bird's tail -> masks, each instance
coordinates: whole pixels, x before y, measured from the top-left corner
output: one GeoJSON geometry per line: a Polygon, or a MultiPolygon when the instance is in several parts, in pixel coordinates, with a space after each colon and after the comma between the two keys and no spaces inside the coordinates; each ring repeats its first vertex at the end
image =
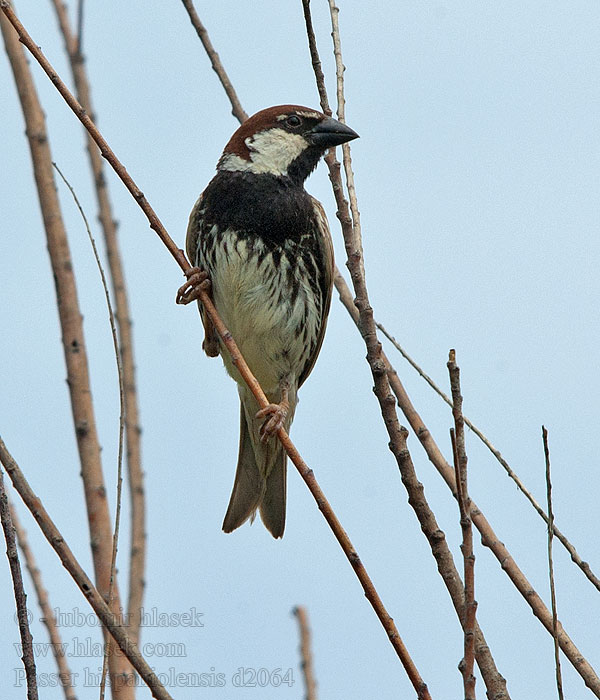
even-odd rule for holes
{"type": "MultiPolygon", "coordinates": [[[[243,391],[241,395],[240,438],[238,460],[234,484],[228,508],[223,523],[223,531],[230,532],[242,525],[249,518],[254,519],[257,509],[265,526],[276,539],[283,536],[285,525],[286,503],[286,464],[287,456],[278,438],[274,436],[264,443],[260,439],[259,432],[260,424],[255,417],[259,407],[252,395],[243,391]]],[[[290,402],[290,410],[284,425],[287,431],[292,421],[295,402],[290,402]]]]}

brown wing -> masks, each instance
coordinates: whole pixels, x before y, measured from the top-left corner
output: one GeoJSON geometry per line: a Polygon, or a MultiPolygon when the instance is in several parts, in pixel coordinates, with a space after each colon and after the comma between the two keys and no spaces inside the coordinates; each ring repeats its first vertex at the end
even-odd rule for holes
{"type": "MultiPolygon", "coordinates": [[[[189,260],[193,267],[198,264],[197,258],[198,238],[201,232],[202,223],[200,213],[202,206],[204,193],[202,193],[196,202],[190,215],[188,225],[186,237],[186,251],[189,260]]],[[[198,301],[198,306],[205,333],[205,337],[202,346],[206,353],[210,357],[216,357],[219,353],[219,343],[216,331],[212,323],[205,313],[200,301],[198,301]]]]}
{"type": "Polygon", "coordinates": [[[313,368],[320,351],[324,338],[331,301],[335,266],[333,244],[326,215],[322,205],[317,199],[311,197],[312,202],[319,229],[319,242],[321,257],[323,264],[322,272],[323,276],[322,286],[325,292],[322,307],[321,325],[313,353],[300,374],[298,387],[300,387],[308,377],[313,368]]]}
{"type": "Polygon", "coordinates": [[[204,194],[203,192],[196,202],[190,214],[188,224],[186,238],[186,252],[189,260],[192,266],[196,266],[197,262],[196,258],[197,252],[198,237],[201,229],[200,212],[202,205],[204,194]]]}

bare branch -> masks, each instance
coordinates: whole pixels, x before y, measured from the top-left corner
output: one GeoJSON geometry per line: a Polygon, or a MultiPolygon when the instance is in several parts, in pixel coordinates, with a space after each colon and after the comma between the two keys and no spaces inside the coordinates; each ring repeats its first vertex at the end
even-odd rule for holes
{"type": "MultiPolygon", "coordinates": [[[[117,225],[112,212],[107,183],[105,177],[102,157],[92,137],[85,130],[87,149],[94,182],[98,206],[98,216],[103,234],[110,273],[120,342],[119,347],[123,374],[125,409],[125,421],[127,468],[130,495],[131,521],[128,606],[129,635],[138,643],[145,582],[144,577],[146,548],[144,479],[141,456],[141,433],[137,393],[132,325],[125,279],[117,235],[117,225]]],[[[62,0],[52,0],[64,40],[66,52],[68,56],[77,96],[84,110],[95,120],[91,97],[91,92],[86,73],[85,63],[77,38],[72,32],[66,7],[62,0]]]]}
{"type": "Polygon", "coordinates": [[[221,62],[218,54],[214,48],[206,30],[199,17],[196,11],[192,0],[182,0],[191,22],[199,38],[202,43],[209,58],[213,69],[217,75],[230,101],[232,109],[232,114],[237,118],[240,123],[246,120],[249,117],[242,107],[235,91],[221,62]]]}
{"type": "Polygon", "coordinates": [[[558,626],[556,596],[554,575],[553,558],[552,552],[553,546],[553,533],[552,528],[554,520],[552,501],[551,471],[547,429],[542,425],[542,434],[545,459],[545,473],[547,492],[548,520],[548,542],[547,547],[549,575],[551,596],[552,616],[555,659],[555,668],[557,688],[559,700],[564,700],[562,681],[558,635],[558,626]]]}
{"type": "Polygon", "coordinates": [[[27,569],[31,578],[42,615],[41,620],[44,624],[48,632],[51,648],[57,665],[59,678],[65,695],[65,700],[77,700],[72,680],[72,675],[67,662],[63,645],[54,614],[41,578],[41,573],[38,567],[28,542],[26,533],[19,521],[16,510],[10,501],[9,506],[14,527],[16,532],[18,545],[23,555],[27,569]]]}
{"type": "Polygon", "coordinates": [[[302,0],[304,16],[306,27],[310,55],[320,100],[321,108],[327,116],[331,116],[332,114],[325,85],[325,78],[317,47],[310,9],[310,0],[302,0]]]}
{"type": "Polygon", "coordinates": [[[27,700],[38,700],[36,666],[33,651],[33,641],[29,626],[27,606],[27,597],[24,589],[20,564],[16,543],[15,533],[8,502],[8,497],[5,490],[2,470],[0,470],[0,517],[7,547],[6,552],[10,567],[17,612],[17,617],[21,642],[23,664],[25,669],[27,688],[27,700]]]}
{"type": "MultiPolygon", "coordinates": [[[[35,494],[1,438],[0,439],[0,460],[21,498],[34,517],[44,535],[61,560],[63,565],[78,586],[105,627],[117,643],[124,655],[138,672],[157,700],[173,700],[149,665],[140,653],[136,644],[129,638],[125,627],[121,625],[119,617],[113,613],[98,590],[81,567],[61,534],[39,499],[35,494]]],[[[120,679],[117,683],[121,684],[128,679],[120,679]]]]}
{"type": "Polygon", "coordinates": [[[467,478],[467,458],[465,445],[464,424],[462,412],[462,398],[460,386],[460,371],[455,360],[455,351],[450,349],[448,365],[453,403],[454,429],[450,429],[454,459],[455,476],[462,534],[461,550],[464,562],[464,656],[459,665],[463,678],[465,700],[475,700],[475,677],[473,673],[474,658],[476,610],[474,573],[475,557],[473,551],[473,540],[470,513],[471,503],[468,491],[467,478]]]}
{"type": "Polygon", "coordinates": [[[303,674],[305,686],[305,700],[317,700],[316,683],[314,676],[312,661],[311,638],[307,612],[305,607],[301,606],[294,607],[293,613],[298,621],[300,636],[301,667],[303,674]]]}

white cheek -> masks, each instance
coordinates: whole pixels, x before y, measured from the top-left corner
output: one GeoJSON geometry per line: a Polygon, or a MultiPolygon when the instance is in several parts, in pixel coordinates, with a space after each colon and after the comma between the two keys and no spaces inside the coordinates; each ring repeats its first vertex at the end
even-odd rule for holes
{"type": "Polygon", "coordinates": [[[237,155],[231,154],[224,155],[220,162],[219,169],[231,171],[244,171],[259,174],[266,173],[279,176],[286,176],[290,165],[307,147],[306,139],[298,134],[291,134],[279,128],[273,128],[248,138],[244,141],[250,152],[250,161],[246,160],[237,155]]]}

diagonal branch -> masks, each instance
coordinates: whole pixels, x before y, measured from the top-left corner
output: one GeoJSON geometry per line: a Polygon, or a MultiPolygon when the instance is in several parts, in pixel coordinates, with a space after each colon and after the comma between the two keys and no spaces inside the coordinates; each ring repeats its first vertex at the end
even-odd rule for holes
{"type": "Polygon", "coordinates": [[[190,21],[194,28],[211,62],[212,67],[219,79],[230,101],[232,109],[232,114],[237,118],[240,123],[246,120],[248,116],[244,110],[216,51],[213,46],[209,36],[197,13],[193,4],[192,0],[181,0],[188,14],[190,21]]]}
{"type": "MultiPolygon", "coordinates": [[[[401,472],[402,481],[409,495],[409,502],[418,517],[421,528],[428,540],[440,574],[446,586],[463,629],[465,621],[464,616],[465,600],[463,583],[444,535],[425,497],[423,485],[419,482],[408,450],[401,450],[402,465],[401,472]]],[[[475,656],[490,700],[507,700],[509,696],[505,680],[498,670],[482,631],[476,622],[475,629],[475,656]]],[[[338,271],[335,280],[335,284],[338,291],[340,300],[358,327],[358,311],[355,306],[350,290],[338,271]]],[[[403,388],[394,369],[383,351],[382,356],[392,389],[397,397],[402,397],[403,388]]],[[[402,432],[402,439],[406,441],[406,435],[402,432]]]]}
{"type": "MultiPolygon", "coordinates": [[[[417,693],[419,700],[430,700],[430,695],[400,636],[393,620],[385,608],[364,566],[342,526],[319,486],[313,472],[304,462],[284,429],[280,427],[278,434],[281,443],[307,485],[356,574],[370,603],[383,626],[417,693]]],[[[185,273],[192,269],[183,251],[176,246],[153,209],[85,111],[68,89],[13,12],[7,0],[0,0],[0,7],[19,35],[20,40],[28,49],[44,70],[60,93],[101,149],[102,155],[106,158],[145,213],[151,225],[185,273]]],[[[219,317],[208,294],[201,289],[199,296],[205,310],[231,356],[232,361],[262,408],[268,406],[268,401],[258,382],[249,369],[232,336],[219,317]]]]}

